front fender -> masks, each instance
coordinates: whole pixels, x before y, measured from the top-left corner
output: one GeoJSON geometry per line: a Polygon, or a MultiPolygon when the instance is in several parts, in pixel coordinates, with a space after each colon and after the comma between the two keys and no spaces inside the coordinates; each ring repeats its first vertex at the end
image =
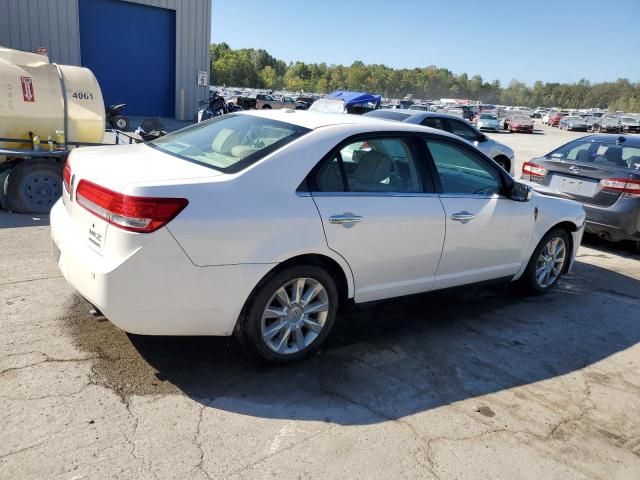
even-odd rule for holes
{"type": "Polygon", "coordinates": [[[571,233],[573,241],[573,249],[569,269],[573,264],[578,248],[581,242],[585,224],[586,214],[581,204],[572,200],[568,199],[547,196],[538,192],[534,192],[531,200],[534,204],[536,211],[536,218],[529,243],[525,250],[521,268],[513,280],[520,278],[524,272],[534,251],[544,236],[554,227],[563,223],[569,223],[574,227],[571,233]]]}

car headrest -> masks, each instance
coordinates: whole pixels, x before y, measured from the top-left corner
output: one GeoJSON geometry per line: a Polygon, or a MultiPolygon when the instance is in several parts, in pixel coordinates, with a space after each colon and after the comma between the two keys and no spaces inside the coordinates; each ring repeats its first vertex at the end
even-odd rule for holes
{"type": "Polygon", "coordinates": [[[584,150],[580,150],[577,155],[576,157],[576,161],[585,162],[589,162],[591,158],[588,148],[584,150]]]}
{"type": "Polygon", "coordinates": [[[605,152],[605,156],[608,161],[615,164],[619,166],[627,166],[627,162],[622,159],[622,152],[621,148],[617,147],[609,147],[605,152]]]}
{"type": "Polygon", "coordinates": [[[368,184],[378,184],[392,175],[393,171],[392,162],[389,156],[383,153],[373,150],[360,155],[358,164],[354,173],[355,180],[361,183],[368,184]]]}
{"type": "Polygon", "coordinates": [[[232,148],[240,144],[240,135],[236,132],[230,129],[222,129],[214,139],[211,145],[212,152],[219,153],[225,155],[230,155],[232,148]]]}

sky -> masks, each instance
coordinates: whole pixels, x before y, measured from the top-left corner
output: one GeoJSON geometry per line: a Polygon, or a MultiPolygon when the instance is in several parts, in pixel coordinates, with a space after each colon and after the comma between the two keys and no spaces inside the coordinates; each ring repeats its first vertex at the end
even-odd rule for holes
{"type": "Polygon", "coordinates": [[[447,68],[455,73],[480,74],[485,81],[499,80],[505,86],[514,78],[531,85],[535,81],[575,83],[582,78],[595,82],[626,78],[635,82],[640,81],[640,0],[487,0],[483,1],[467,0],[266,0],[212,0],[212,43],[226,42],[233,48],[263,48],[276,58],[288,61],[350,65],[355,60],[398,68],[424,67],[431,65],[447,68]]]}

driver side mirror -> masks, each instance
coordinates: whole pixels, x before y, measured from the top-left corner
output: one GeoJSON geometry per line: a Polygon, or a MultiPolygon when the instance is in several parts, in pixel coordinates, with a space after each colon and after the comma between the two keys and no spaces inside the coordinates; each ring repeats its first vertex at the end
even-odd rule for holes
{"type": "Polygon", "coordinates": [[[523,202],[527,202],[531,200],[533,194],[533,190],[528,186],[522,183],[514,182],[510,194],[510,198],[515,201],[523,202]]]}

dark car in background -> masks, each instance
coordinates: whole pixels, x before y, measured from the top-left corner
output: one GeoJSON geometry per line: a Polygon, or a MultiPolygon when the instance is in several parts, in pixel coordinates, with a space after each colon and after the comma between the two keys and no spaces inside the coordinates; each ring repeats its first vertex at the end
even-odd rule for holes
{"type": "Polygon", "coordinates": [[[640,133],[640,119],[630,116],[621,116],[620,121],[622,132],[635,133],[640,133]]]}
{"type": "Polygon", "coordinates": [[[295,98],[296,104],[296,109],[303,109],[305,110],[309,108],[316,100],[316,98],[309,96],[300,95],[295,98]]]}
{"type": "Polygon", "coordinates": [[[620,133],[622,130],[621,122],[619,121],[617,116],[613,115],[605,115],[600,118],[592,123],[591,130],[595,133],[620,133]]]}
{"type": "Polygon", "coordinates": [[[524,163],[522,169],[522,179],[565,195],[583,204],[586,212],[586,230],[608,240],[633,240],[640,246],[640,137],[599,134],[583,137],[568,143],[542,157],[524,163]]]}
{"type": "Polygon", "coordinates": [[[568,131],[587,131],[591,126],[588,121],[579,116],[575,115],[569,115],[561,119],[559,123],[559,128],[564,129],[568,131]]]}

